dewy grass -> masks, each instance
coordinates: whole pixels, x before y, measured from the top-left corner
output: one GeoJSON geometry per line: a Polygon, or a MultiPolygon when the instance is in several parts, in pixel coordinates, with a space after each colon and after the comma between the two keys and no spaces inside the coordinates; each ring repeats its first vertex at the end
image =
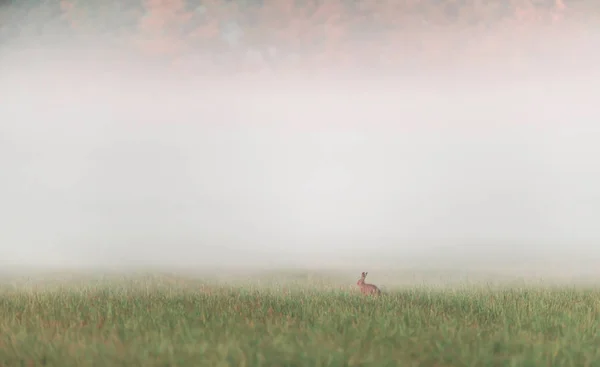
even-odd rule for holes
{"type": "Polygon", "coordinates": [[[258,286],[213,284],[168,277],[133,278],[82,282],[76,285],[33,285],[3,286],[0,291],[0,366],[365,366],[600,366],[600,291],[569,288],[541,288],[495,289],[461,287],[452,289],[414,288],[389,292],[381,297],[364,297],[355,289],[283,285],[258,286]]]}

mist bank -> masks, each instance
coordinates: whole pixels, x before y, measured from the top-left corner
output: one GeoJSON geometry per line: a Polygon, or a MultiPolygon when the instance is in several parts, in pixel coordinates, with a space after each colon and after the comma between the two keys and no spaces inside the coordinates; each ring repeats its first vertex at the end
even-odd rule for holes
{"type": "Polygon", "coordinates": [[[423,67],[392,70],[327,69],[226,76],[175,70],[169,66],[138,59],[116,49],[80,47],[63,40],[60,47],[46,43],[14,42],[0,51],[0,263],[4,266],[124,267],[199,267],[204,266],[276,268],[338,267],[470,269],[493,267],[508,269],[536,267],[549,270],[596,261],[600,231],[595,221],[600,210],[599,117],[596,101],[600,78],[588,67],[576,67],[576,60],[596,60],[595,35],[568,46],[568,36],[553,41],[571,51],[572,59],[559,68],[550,57],[533,62],[539,72],[516,77],[513,71],[501,69],[502,62],[474,63],[473,69],[423,67]]]}

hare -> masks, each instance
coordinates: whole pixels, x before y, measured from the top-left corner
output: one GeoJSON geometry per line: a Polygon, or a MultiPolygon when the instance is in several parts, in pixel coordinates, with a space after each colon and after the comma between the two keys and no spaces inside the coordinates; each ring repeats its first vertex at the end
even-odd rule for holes
{"type": "Polygon", "coordinates": [[[380,289],[376,286],[372,284],[365,283],[365,279],[368,273],[369,272],[362,272],[361,278],[357,281],[357,285],[358,285],[362,294],[367,295],[380,295],[381,293],[380,289]]]}

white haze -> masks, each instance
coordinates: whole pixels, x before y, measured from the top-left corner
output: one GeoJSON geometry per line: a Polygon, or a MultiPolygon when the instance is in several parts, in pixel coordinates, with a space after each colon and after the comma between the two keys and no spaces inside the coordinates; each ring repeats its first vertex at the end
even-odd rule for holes
{"type": "Polygon", "coordinates": [[[3,265],[64,266],[232,266],[253,265],[265,268],[315,266],[355,266],[358,271],[380,267],[432,266],[447,267],[537,266],[549,273],[566,266],[587,272],[600,257],[600,77],[589,60],[598,60],[600,35],[590,34],[573,42],[566,28],[559,40],[548,38],[557,54],[569,53],[572,58],[553,63],[550,57],[535,60],[537,73],[519,79],[496,65],[478,65],[474,70],[397,69],[393,74],[353,71],[327,78],[326,73],[251,77],[205,78],[170,74],[166,68],[148,65],[117,50],[89,56],[66,38],[54,43],[24,38],[5,43],[0,52],[0,261],[3,265]]]}

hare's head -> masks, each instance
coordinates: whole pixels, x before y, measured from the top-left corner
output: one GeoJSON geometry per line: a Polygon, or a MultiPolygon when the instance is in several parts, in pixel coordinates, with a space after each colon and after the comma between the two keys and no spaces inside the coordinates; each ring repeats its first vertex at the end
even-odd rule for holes
{"type": "Polygon", "coordinates": [[[365,279],[368,273],[369,272],[362,272],[361,278],[357,281],[357,285],[363,285],[365,283],[365,279]]]}

